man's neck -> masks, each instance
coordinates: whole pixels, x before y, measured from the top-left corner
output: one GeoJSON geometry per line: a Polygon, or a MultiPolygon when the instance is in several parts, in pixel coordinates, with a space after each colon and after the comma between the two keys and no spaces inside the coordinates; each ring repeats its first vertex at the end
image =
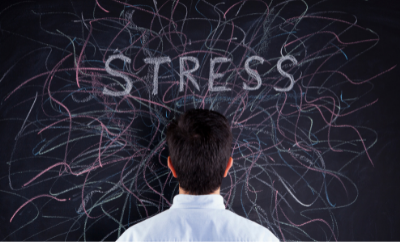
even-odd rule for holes
{"type": "MultiPolygon", "coordinates": [[[[192,194],[188,194],[190,193],[184,190],[179,186],[179,194],[187,195],[191,195],[192,194]]],[[[206,195],[220,195],[220,188],[217,189],[217,190],[212,193],[206,195]]]]}

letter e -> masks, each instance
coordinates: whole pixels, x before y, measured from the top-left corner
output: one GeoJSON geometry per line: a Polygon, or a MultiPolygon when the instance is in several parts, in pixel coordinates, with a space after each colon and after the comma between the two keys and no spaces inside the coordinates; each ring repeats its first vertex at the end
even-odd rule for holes
{"type": "Polygon", "coordinates": [[[230,62],[232,60],[224,57],[218,57],[210,60],[210,69],[209,78],[208,89],[211,91],[228,91],[232,89],[228,88],[224,87],[226,86],[222,86],[214,87],[213,85],[214,79],[219,78],[221,78],[225,75],[221,73],[216,74],[215,72],[214,74],[214,68],[216,63],[230,62]]]}

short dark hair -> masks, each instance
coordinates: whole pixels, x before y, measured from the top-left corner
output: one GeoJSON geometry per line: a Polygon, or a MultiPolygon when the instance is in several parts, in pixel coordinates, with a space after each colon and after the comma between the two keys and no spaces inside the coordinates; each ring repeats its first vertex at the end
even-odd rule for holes
{"type": "Polygon", "coordinates": [[[228,120],[221,114],[215,111],[200,109],[193,109],[187,111],[178,118],[173,120],[167,128],[166,138],[169,150],[172,165],[177,173],[177,178],[181,188],[193,195],[202,195],[209,194],[220,188],[225,170],[231,154],[232,135],[228,120]]]}

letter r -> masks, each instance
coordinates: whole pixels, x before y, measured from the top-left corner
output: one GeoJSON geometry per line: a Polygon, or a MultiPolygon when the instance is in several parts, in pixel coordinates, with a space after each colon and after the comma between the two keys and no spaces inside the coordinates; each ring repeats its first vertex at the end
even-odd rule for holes
{"type": "Polygon", "coordinates": [[[180,77],[180,81],[179,92],[183,92],[184,80],[185,75],[192,83],[195,87],[196,89],[200,91],[198,83],[197,83],[195,78],[191,75],[190,74],[197,70],[199,67],[199,62],[197,58],[196,57],[186,56],[185,57],[181,57],[179,58],[180,64],[180,71],[179,75],[180,77]],[[191,61],[195,63],[195,67],[192,69],[188,70],[184,70],[184,65],[187,60],[191,61]]]}

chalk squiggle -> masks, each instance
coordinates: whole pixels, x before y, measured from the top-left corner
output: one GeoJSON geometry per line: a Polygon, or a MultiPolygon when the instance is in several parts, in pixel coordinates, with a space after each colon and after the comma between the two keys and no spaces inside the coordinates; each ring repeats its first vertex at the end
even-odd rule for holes
{"type": "MultiPolygon", "coordinates": [[[[378,43],[379,37],[375,32],[358,25],[352,15],[317,11],[305,1],[280,1],[269,4],[265,1],[237,1],[231,5],[204,1],[167,1],[142,4],[94,0],[89,10],[75,11],[61,9],[33,11],[40,24],[39,33],[63,39],[58,42],[17,32],[2,25],[2,30],[46,46],[25,54],[2,75],[1,83],[12,82],[13,88],[1,98],[9,108],[1,122],[21,122],[8,163],[9,190],[31,198],[16,209],[10,220],[11,232],[3,239],[16,238],[21,241],[34,235],[14,232],[43,220],[48,215],[43,208],[53,200],[64,202],[50,205],[70,212],[59,216],[52,236],[41,230],[35,234],[39,239],[76,240],[114,240],[128,227],[169,208],[178,187],[166,165],[165,128],[172,119],[191,108],[206,108],[219,111],[229,119],[234,137],[232,148],[233,166],[221,188],[227,209],[240,213],[266,227],[282,240],[340,240],[338,226],[333,211],[351,206],[358,197],[357,185],[346,176],[343,170],[355,157],[364,156],[370,161],[363,165],[374,165],[368,150],[376,143],[377,135],[375,131],[342,120],[374,105],[379,99],[365,103],[364,98],[368,91],[354,95],[351,88],[372,87],[372,81],[397,67],[393,66],[371,77],[355,80],[342,69],[378,43]],[[23,61],[31,59],[31,53],[40,53],[46,56],[39,61],[47,70],[31,76],[23,76],[16,81],[11,80],[23,61]],[[14,217],[30,203],[42,203],[44,196],[51,199],[40,208],[43,213],[29,224],[14,217]],[[96,232],[101,238],[91,236],[101,223],[107,223],[107,231],[96,232]],[[350,39],[343,36],[357,30],[357,36],[350,39]],[[35,190],[45,188],[47,194],[36,195],[35,190]],[[305,225],[317,223],[324,225],[311,229],[305,225]],[[13,110],[27,110],[22,116],[13,110]],[[150,61],[161,57],[165,58],[162,62],[150,61]],[[74,18],[67,22],[60,15],[74,18]],[[28,155],[20,150],[31,148],[28,155]]],[[[21,3],[1,12],[0,16],[15,8],[32,8],[28,3],[21,3]]],[[[73,1],[74,8],[82,6],[73,1]]]]}

